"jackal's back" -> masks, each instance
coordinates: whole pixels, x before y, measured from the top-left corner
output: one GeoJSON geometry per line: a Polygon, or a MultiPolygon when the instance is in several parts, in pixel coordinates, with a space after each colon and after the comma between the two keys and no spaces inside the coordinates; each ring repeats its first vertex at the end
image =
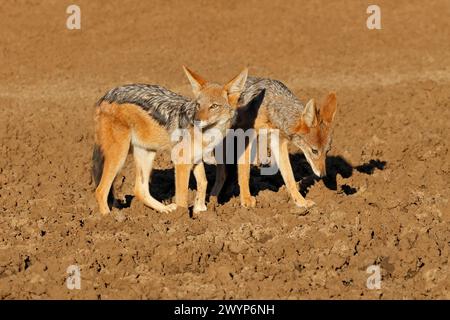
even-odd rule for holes
{"type": "Polygon", "coordinates": [[[270,120],[275,126],[282,130],[292,126],[299,115],[303,111],[304,107],[302,103],[289,89],[289,88],[280,81],[266,78],[248,77],[245,88],[240,97],[239,104],[244,105],[248,104],[254,97],[264,89],[265,89],[265,96],[259,112],[267,113],[270,120]]]}
{"type": "Polygon", "coordinates": [[[173,92],[163,87],[157,85],[139,84],[131,84],[114,88],[109,91],[97,102],[97,106],[104,102],[120,104],[133,104],[138,106],[144,110],[161,125],[168,129],[181,128],[185,128],[193,123],[195,113],[198,107],[197,103],[187,98],[173,92]]]}

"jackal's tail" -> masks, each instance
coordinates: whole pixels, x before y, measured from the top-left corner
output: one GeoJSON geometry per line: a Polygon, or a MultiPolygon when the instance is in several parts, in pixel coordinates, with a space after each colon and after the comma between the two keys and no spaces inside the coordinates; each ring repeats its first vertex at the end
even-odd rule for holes
{"type": "MultiPolygon", "coordinates": [[[[102,177],[104,165],[104,156],[103,152],[98,144],[94,145],[92,160],[92,174],[95,184],[95,188],[96,186],[97,188],[100,183],[102,177]]],[[[108,205],[110,206],[114,206],[115,204],[115,200],[112,187],[111,187],[108,194],[108,205]]]]}

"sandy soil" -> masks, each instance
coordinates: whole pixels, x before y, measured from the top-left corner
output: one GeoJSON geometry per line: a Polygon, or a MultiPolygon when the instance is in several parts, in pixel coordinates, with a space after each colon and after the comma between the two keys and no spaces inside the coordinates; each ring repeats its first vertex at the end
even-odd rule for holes
{"type": "MultiPolygon", "coordinates": [[[[368,1],[280,1],[266,0],[188,1],[76,1],[82,11],[81,31],[66,30],[66,7],[73,2],[22,0],[0,4],[0,299],[34,298],[226,298],[289,298],[450,299],[449,259],[450,233],[450,155],[449,151],[450,87],[450,3],[446,1],[377,1],[382,10],[382,31],[369,31],[366,27],[368,1]],[[292,159],[300,189],[318,205],[306,213],[295,208],[279,176],[261,177],[254,168],[251,185],[259,205],[254,209],[243,209],[235,196],[195,218],[182,211],[166,214],[156,212],[131,199],[134,175],[131,158],[119,177],[117,188],[120,196],[129,200],[130,206],[105,217],[98,215],[90,175],[90,161],[93,143],[93,103],[109,88],[129,82],[158,83],[188,96],[190,90],[180,65],[186,64],[209,79],[222,83],[247,65],[253,75],[279,78],[303,100],[323,97],[331,90],[337,90],[339,104],[333,146],[328,163],[329,178],[316,182],[304,158],[293,150],[292,159]],[[379,264],[382,274],[382,290],[368,290],[366,267],[379,264]],[[65,283],[69,264],[81,267],[81,290],[67,290],[65,283]]],[[[159,156],[150,191],[160,199],[170,200],[173,195],[173,170],[167,155],[159,156]]],[[[215,171],[210,167],[207,176],[212,184],[215,171]]],[[[229,189],[235,195],[238,191],[235,185],[229,189]]]]}

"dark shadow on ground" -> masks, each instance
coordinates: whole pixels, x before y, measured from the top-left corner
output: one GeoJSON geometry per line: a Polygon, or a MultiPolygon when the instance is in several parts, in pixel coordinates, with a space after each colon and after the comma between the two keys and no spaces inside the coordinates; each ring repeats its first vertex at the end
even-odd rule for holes
{"type": "MultiPolygon", "coordinates": [[[[345,184],[341,186],[337,185],[337,176],[339,175],[344,178],[348,178],[352,176],[353,170],[370,175],[377,169],[382,170],[386,167],[386,161],[382,161],[377,159],[370,160],[369,162],[353,167],[341,156],[329,156],[326,160],[327,176],[321,179],[315,176],[311,168],[303,154],[299,153],[290,155],[290,160],[293,170],[295,179],[299,184],[300,193],[304,196],[308,193],[308,189],[316,183],[321,180],[328,189],[337,191],[339,187],[344,194],[349,195],[356,193],[357,189],[351,186],[345,184]]],[[[276,192],[285,184],[280,173],[269,176],[260,175],[260,168],[256,166],[251,167],[250,190],[253,195],[257,195],[260,191],[269,190],[276,192]]],[[[239,195],[239,187],[237,183],[237,167],[233,165],[227,165],[227,179],[224,185],[224,189],[219,196],[219,203],[224,203],[228,201],[233,197],[239,195]]],[[[210,180],[208,175],[209,183],[214,183],[214,179],[210,180]]]]}
{"type": "MultiPolygon", "coordinates": [[[[321,179],[315,176],[311,168],[303,154],[291,154],[290,160],[293,170],[295,179],[299,184],[300,193],[305,197],[308,192],[309,188],[321,180],[328,189],[342,192],[347,195],[355,194],[358,189],[346,184],[338,186],[337,181],[338,174],[344,178],[348,178],[352,176],[354,170],[366,174],[371,175],[377,170],[384,170],[387,162],[377,159],[373,159],[366,163],[353,167],[341,156],[329,156],[326,160],[327,176],[321,179]]],[[[172,199],[175,195],[174,169],[154,169],[152,173],[150,185],[150,192],[153,197],[160,201],[164,201],[172,199]]],[[[285,184],[280,173],[273,175],[260,175],[260,168],[256,166],[251,166],[250,188],[252,195],[257,195],[260,191],[269,190],[276,192],[285,184]]],[[[239,195],[239,187],[237,181],[237,165],[227,165],[227,178],[222,191],[219,197],[219,203],[227,203],[231,198],[239,195]]],[[[205,165],[205,168],[208,180],[208,194],[215,180],[215,165],[205,165]]],[[[121,208],[129,208],[134,197],[131,195],[127,195],[124,201],[115,201],[114,207],[121,208]]],[[[196,181],[191,173],[189,188],[195,190],[196,188],[196,181]]]]}

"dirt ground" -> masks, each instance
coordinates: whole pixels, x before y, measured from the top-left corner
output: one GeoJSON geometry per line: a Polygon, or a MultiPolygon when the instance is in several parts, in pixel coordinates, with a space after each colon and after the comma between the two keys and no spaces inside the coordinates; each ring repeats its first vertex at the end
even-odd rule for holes
{"type": "MultiPolygon", "coordinates": [[[[367,30],[366,25],[368,1],[283,1],[265,0],[187,1],[163,0],[141,1],[100,1],[20,0],[0,4],[0,299],[73,298],[77,299],[146,298],[152,299],[199,298],[232,299],[260,298],[307,299],[450,299],[449,259],[450,239],[450,125],[450,1],[444,0],[425,2],[416,0],[376,1],[381,9],[382,30],[367,30]],[[120,196],[128,200],[130,206],[103,218],[97,211],[90,174],[93,137],[94,102],[107,90],[121,84],[137,82],[157,83],[189,96],[190,88],[181,68],[184,63],[209,79],[224,82],[248,65],[252,75],[281,79],[303,101],[312,97],[321,100],[332,89],[338,93],[338,108],[332,149],[328,161],[329,178],[314,181],[309,164],[293,148],[292,163],[301,191],[318,205],[306,212],[295,208],[279,176],[260,177],[256,167],[252,172],[251,188],[258,201],[256,209],[240,208],[236,185],[229,187],[234,196],[194,218],[188,212],[158,213],[131,199],[134,174],[131,156],[120,175],[116,187],[120,196]],[[66,7],[75,2],[81,7],[81,30],[66,29],[66,7]],[[70,290],[66,286],[67,269],[72,264],[81,269],[81,290],[70,290]],[[381,290],[367,289],[368,266],[379,265],[382,277],[381,290]]],[[[160,155],[152,176],[151,193],[159,199],[170,201],[174,194],[173,171],[168,155],[160,155]]],[[[208,167],[209,188],[214,180],[214,168],[208,167]]]]}

